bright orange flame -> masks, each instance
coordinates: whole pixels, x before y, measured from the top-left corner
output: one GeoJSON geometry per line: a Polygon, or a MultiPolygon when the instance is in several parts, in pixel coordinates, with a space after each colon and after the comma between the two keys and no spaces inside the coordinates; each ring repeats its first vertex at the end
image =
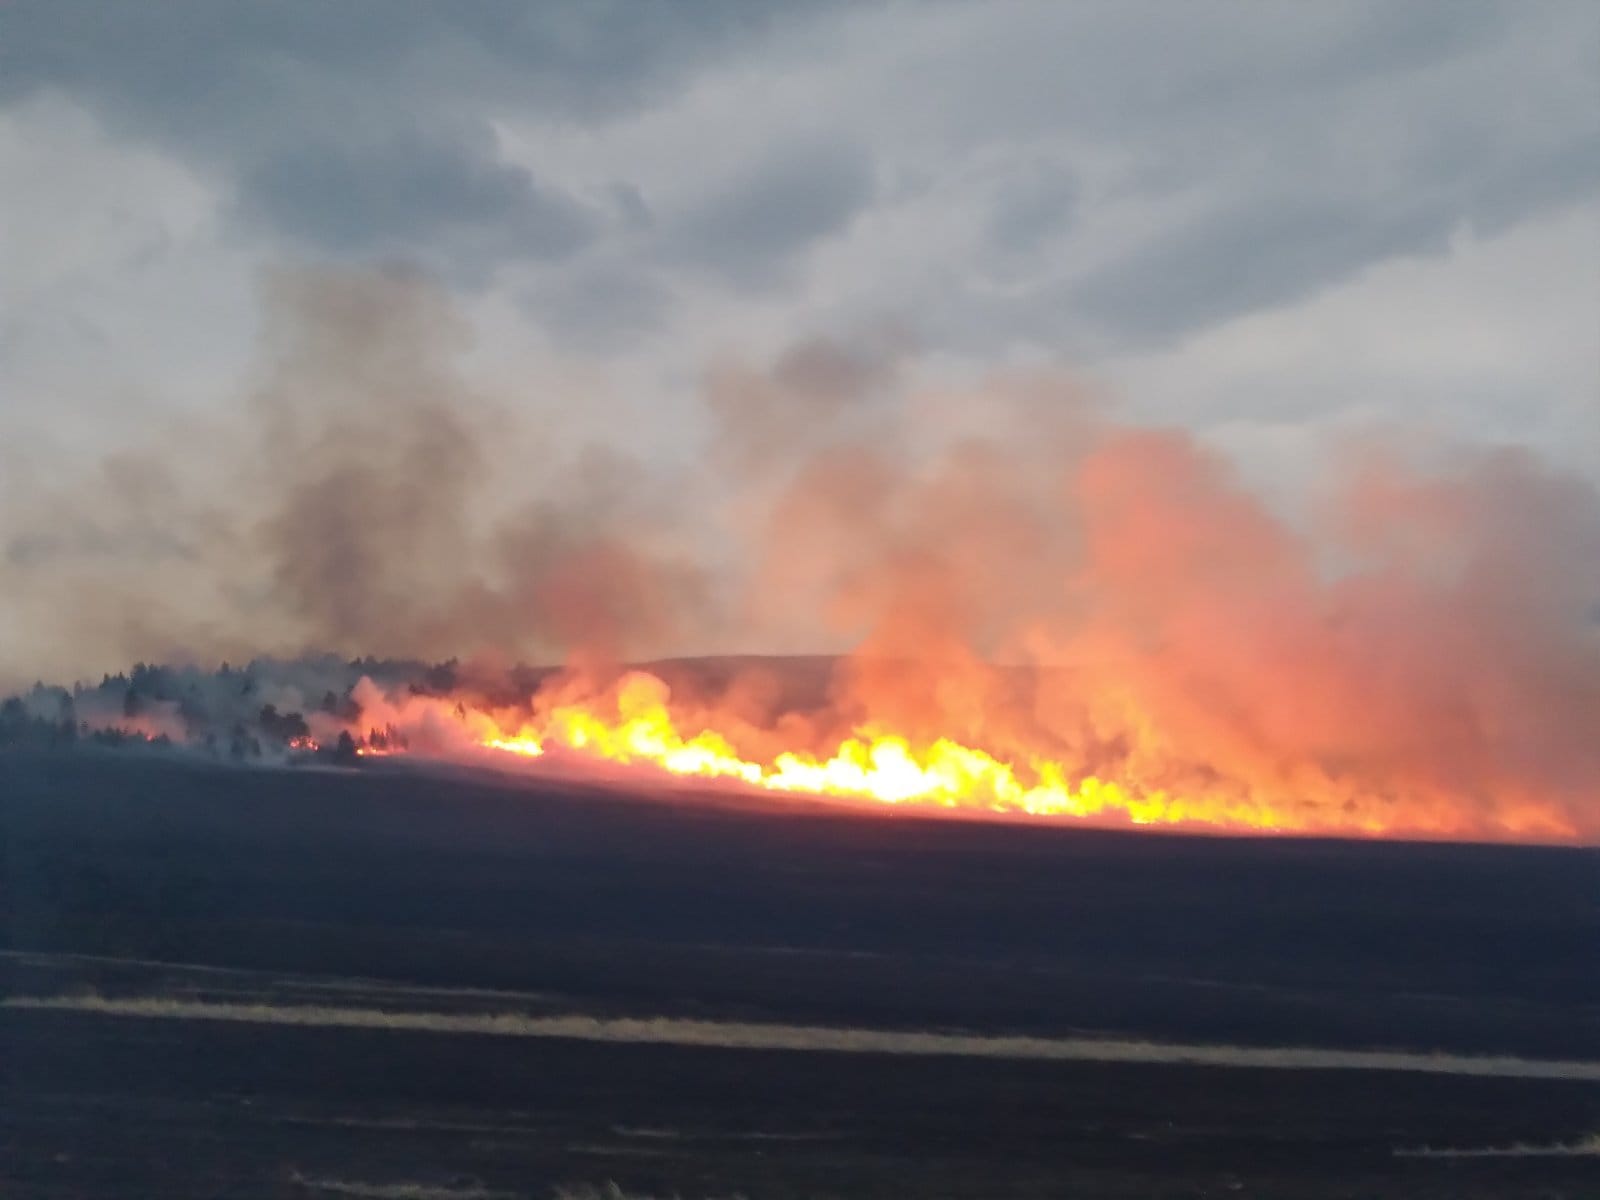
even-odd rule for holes
{"type": "Polygon", "coordinates": [[[573,701],[536,697],[530,706],[499,709],[416,695],[390,700],[366,680],[358,691],[359,700],[388,731],[357,740],[363,757],[414,752],[448,756],[484,752],[578,767],[612,764],[799,796],[825,796],[884,804],[1137,825],[1207,826],[1238,831],[1574,840],[1580,833],[1559,807],[1528,796],[1500,807],[1491,825],[1448,797],[1431,794],[1366,793],[1330,784],[1308,798],[1317,780],[1273,796],[1220,781],[1212,790],[1181,791],[1104,778],[1043,755],[1022,754],[1012,759],[943,736],[920,740],[889,729],[863,726],[817,750],[783,749],[761,758],[741,753],[727,734],[696,724],[723,722],[721,713],[694,718],[675,715],[667,683],[649,672],[631,671],[610,690],[573,701]]]}
{"type": "MultiPolygon", "coordinates": [[[[1098,820],[1139,825],[1204,825],[1265,832],[1337,832],[1372,835],[1396,832],[1472,835],[1452,810],[1343,805],[1332,808],[1272,802],[1235,793],[1180,795],[1159,789],[1142,789],[1086,773],[1074,773],[1063,763],[1039,756],[1011,761],[944,737],[921,743],[895,732],[860,728],[822,753],[789,749],[764,760],[743,756],[726,736],[710,728],[690,733],[672,713],[667,685],[652,674],[635,671],[621,678],[610,700],[559,703],[529,720],[526,710],[487,711],[434,701],[421,722],[449,720],[460,745],[525,758],[555,757],[568,764],[587,760],[659,770],[675,776],[727,781],[742,787],[799,795],[840,797],[892,805],[922,805],[981,812],[1098,820]]],[[[1536,807],[1523,814],[1522,836],[1561,839],[1577,836],[1557,811],[1536,807]]]]}

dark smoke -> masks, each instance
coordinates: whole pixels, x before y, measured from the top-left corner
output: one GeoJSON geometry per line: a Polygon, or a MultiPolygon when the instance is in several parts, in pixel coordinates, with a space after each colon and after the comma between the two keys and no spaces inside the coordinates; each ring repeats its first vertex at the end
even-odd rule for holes
{"type": "MultiPolygon", "coordinates": [[[[193,664],[328,651],[412,661],[459,658],[474,689],[517,691],[513,661],[571,663],[563,688],[601,692],[627,659],[704,650],[852,650],[803,704],[763,665],[675,684],[674,710],[746,747],[819,749],[858,727],[954,738],[1017,763],[1044,756],[1151,794],[1204,795],[1262,816],[1291,809],[1323,823],[1378,828],[1402,810],[1413,824],[1465,832],[1600,831],[1600,493],[1516,450],[1433,447],[1426,461],[1351,447],[1306,487],[1311,518],[1292,522],[1243,485],[1230,464],[1185,431],[1125,427],[1078,388],[1051,374],[942,389],[919,385],[914,363],[894,339],[803,343],[764,368],[725,362],[706,378],[704,451],[682,475],[607,447],[565,445],[559,405],[530,421],[509,396],[476,386],[462,364],[470,333],[426,283],[404,274],[281,273],[267,285],[262,356],[243,429],[210,431],[204,463],[192,461],[198,433],[160,450],[118,455],[66,486],[11,495],[0,577],[12,618],[40,651],[11,667],[58,664],[67,675],[135,659],[193,664]]],[[[321,700],[296,684],[293,698],[219,706],[207,729],[264,728],[321,700]]],[[[64,728],[59,694],[30,693],[28,714],[64,728]]],[[[183,730],[183,688],[150,710],[183,730]]],[[[70,695],[80,732],[86,704],[115,703],[115,690],[70,695]]],[[[209,705],[209,668],[186,677],[209,705]]],[[[334,699],[350,696],[356,680],[341,666],[334,699]]],[[[405,691],[418,680],[402,672],[380,686],[405,691]]]]}
{"type": "Polygon", "coordinates": [[[645,469],[611,449],[543,446],[505,404],[476,389],[457,366],[471,336],[434,287],[410,274],[301,270],[274,273],[264,284],[262,350],[242,422],[162,430],[160,445],[113,455],[78,480],[12,482],[0,539],[0,585],[13,622],[31,631],[0,675],[73,674],[139,660],[196,663],[325,652],[442,658],[470,649],[509,657],[556,658],[578,644],[605,648],[609,657],[646,652],[700,620],[708,601],[698,567],[663,537],[661,496],[645,469]],[[507,463],[507,444],[526,456],[507,463]]]}

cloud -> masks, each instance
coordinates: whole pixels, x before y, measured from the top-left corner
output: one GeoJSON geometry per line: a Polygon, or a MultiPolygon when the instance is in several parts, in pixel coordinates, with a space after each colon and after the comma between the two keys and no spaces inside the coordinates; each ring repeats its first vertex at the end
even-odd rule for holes
{"type": "MultiPolygon", "coordinates": [[[[530,7],[511,0],[440,6],[414,0],[352,0],[333,9],[312,0],[292,0],[244,14],[198,0],[176,0],[147,11],[111,8],[83,0],[26,0],[8,7],[8,43],[13,52],[4,92],[16,97],[48,84],[83,92],[132,125],[162,138],[183,131],[216,143],[232,128],[261,128],[283,114],[297,87],[380,93],[386,101],[404,99],[396,89],[411,86],[414,103],[443,98],[454,102],[508,95],[589,118],[644,104],[672,79],[775,25],[785,5],[706,0],[686,5],[615,0],[530,7]]],[[[350,120],[358,111],[323,112],[323,119],[350,120]]]]}
{"type": "MultiPolygon", "coordinates": [[[[792,343],[888,325],[907,331],[951,377],[970,377],[997,363],[1061,363],[1132,381],[1201,343],[1261,327],[1308,355],[1274,373],[1279,434],[1290,418],[1319,425],[1350,406],[1332,380],[1374,388],[1365,404],[1443,409],[1446,389],[1467,388],[1447,423],[1466,440],[1517,431],[1516,405],[1548,413],[1548,366],[1514,345],[1493,370],[1494,403],[1456,365],[1475,351],[1424,337],[1405,372],[1361,371],[1315,354],[1317,298],[1393,278],[1398,263],[1455,263],[1461,237],[1487,243],[1600,204],[1600,15],[1582,0],[1525,6],[1465,2],[1262,7],[1226,0],[1197,3],[793,6],[754,4],[285,3],[250,11],[182,0],[148,9],[24,0],[6,7],[7,66],[0,88],[0,157],[12,184],[4,341],[8,391],[23,398],[0,417],[26,459],[47,441],[104,440],[168,407],[226,409],[248,347],[256,272],[289,259],[338,264],[401,260],[445,282],[476,327],[483,356],[515,364],[524,379],[578,379],[585,408],[596,393],[627,392],[616,437],[682,454],[693,449],[693,380],[721,355],[768,358],[792,343]]],[[[1214,393],[1265,386],[1233,351],[1202,368],[1203,398],[1163,376],[1159,403],[1133,396],[1142,414],[1216,427],[1214,393]]],[[[1589,248],[1521,278],[1593,316],[1600,304],[1589,248]]],[[[1507,286],[1472,325],[1523,325],[1529,298],[1507,286]]],[[[1405,320],[1412,329],[1451,323],[1449,293],[1430,288],[1405,320]]]]}
{"type": "Polygon", "coordinates": [[[545,259],[570,255],[593,237],[594,219],[576,201],[554,189],[541,187],[525,169],[494,160],[492,148],[405,134],[385,142],[344,144],[323,141],[294,146],[251,166],[241,184],[247,210],[277,229],[299,236],[327,255],[422,260],[444,274],[460,271],[472,279],[492,270],[497,263],[519,258],[545,259]]]}
{"type": "Polygon", "coordinates": [[[1464,223],[1483,234],[1499,233],[1534,211],[1568,203],[1600,187],[1600,136],[1584,131],[1543,161],[1535,158],[1502,167],[1499,173],[1480,171],[1454,160],[1457,147],[1435,146],[1448,177],[1432,185],[1421,180],[1401,198],[1380,207],[1335,188],[1231,196],[1208,210],[1174,222],[1171,229],[1085,277],[1071,288],[1076,309],[1126,340],[1160,341],[1243,314],[1295,301],[1390,257],[1443,252],[1453,231],[1464,223]]]}
{"type": "Polygon", "coordinates": [[[1049,239],[1060,235],[1069,229],[1079,203],[1079,186],[1070,168],[1042,163],[999,188],[988,214],[988,229],[992,243],[999,250],[1020,255],[1036,254],[1049,239]]]}
{"type": "Polygon", "coordinates": [[[683,215],[666,234],[668,254],[720,273],[736,283],[768,283],[772,274],[816,240],[839,229],[871,199],[873,180],[870,159],[860,148],[848,143],[779,144],[765,159],[742,169],[737,177],[683,215]]]}
{"type": "Polygon", "coordinates": [[[1381,425],[1431,439],[1523,445],[1592,479],[1600,480],[1600,323],[1600,281],[1586,265],[1600,262],[1600,229],[1593,206],[1577,205],[1485,238],[1463,226],[1439,253],[1392,258],[1298,303],[1241,315],[1198,332],[1157,353],[1129,352],[1106,361],[1101,373],[1126,399],[1126,409],[1140,420],[1180,419],[1229,445],[1258,477],[1278,478],[1298,487],[1319,444],[1381,425]]]}
{"type": "Polygon", "coordinates": [[[661,282],[658,272],[613,261],[602,260],[581,264],[567,272],[544,272],[521,297],[525,310],[563,344],[591,354],[608,352],[661,329],[669,314],[670,290],[661,282]]]}
{"type": "Polygon", "coordinates": [[[594,122],[647,102],[674,79],[775,23],[781,7],[723,3],[538,6],[493,2],[453,6],[356,1],[336,8],[296,1],[249,13],[181,0],[143,12],[68,1],[11,5],[7,15],[8,69],[0,97],[16,102],[53,88],[83,101],[112,129],[222,172],[239,192],[240,211],[338,256],[395,254],[479,277],[492,259],[545,258],[582,240],[587,224],[576,203],[558,187],[497,159],[484,122],[494,111],[514,106],[594,122]]]}

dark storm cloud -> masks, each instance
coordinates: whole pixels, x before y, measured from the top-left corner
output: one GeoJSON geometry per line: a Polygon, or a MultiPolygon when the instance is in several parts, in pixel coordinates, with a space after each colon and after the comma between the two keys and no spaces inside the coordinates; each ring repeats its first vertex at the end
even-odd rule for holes
{"type": "MultiPolygon", "coordinates": [[[[638,106],[678,75],[770,23],[782,5],[716,0],[683,3],[613,0],[582,4],[527,4],[512,0],[441,4],[409,0],[345,0],[337,4],[291,0],[265,5],[228,5],[199,0],[175,0],[153,5],[109,5],[88,0],[26,0],[6,5],[7,68],[0,95],[14,96],[54,84],[91,95],[108,110],[158,137],[200,135],[210,142],[233,136],[239,118],[285,100],[308,81],[343,86],[349,91],[405,85],[387,98],[420,102],[454,93],[458,97],[512,96],[581,116],[598,116],[638,106]]],[[[345,119],[350,114],[328,111],[323,119],[345,119]]]]}
{"type": "Polygon", "coordinates": [[[1166,343],[1245,312],[1301,300],[1389,256],[1436,253],[1464,225],[1483,237],[1594,192],[1600,181],[1600,105],[1595,104],[1600,25],[1580,2],[1279,5],[1228,3],[833,5],[761,2],[433,3],[374,0],[233,5],[183,0],[144,5],[26,0],[0,6],[0,103],[52,91],[88,108],[119,142],[153,144],[197,167],[252,236],[265,231],[315,259],[405,259],[458,286],[484,286],[499,265],[540,267],[510,284],[547,330],[585,346],[613,348],[669,325],[691,293],[738,306],[756,297],[805,311],[885,313],[960,353],[986,354],[1021,341],[1066,354],[1086,345],[1114,350],[1166,343]],[[794,267],[812,247],[850,231],[868,213],[895,236],[855,247],[860,273],[855,294],[814,294],[794,267]]]}
{"type": "MultiPolygon", "coordinates": [[[[640,106],[689,70],[770,23],[778,7],[725,2],[558,5],[483,2],[455,5],[358,0],[332,5],[303,2],[242,6],[178,1],[147,6],[38,2],[7,6],[0,99],[15,101],[43,89],[61,89],[89,103],[110,128],[221,168],[238,192],[238,211],[334,256],[404,256],[451,274],[477,275],[487,262],[510,257],[546,258],[570,250],[592,234],[596,216],[556,187],[499,158],[483,117],[497,105],[523,107],[577,121],[601,119],[640,106]]],[[[619,216],[638,220],[637,193],[619,216]]]]}

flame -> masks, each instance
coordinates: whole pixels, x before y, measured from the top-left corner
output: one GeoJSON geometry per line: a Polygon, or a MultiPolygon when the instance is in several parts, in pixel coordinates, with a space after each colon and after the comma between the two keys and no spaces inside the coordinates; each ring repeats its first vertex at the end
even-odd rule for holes
{"type": "MultiPolygon", "coordinates": [[[[698,728],[673,712],[668,684],[646,671],[625,674],[609,696],[556,703],[531,719],[520,711],[467,708],[462,702],[411,697],[406,711],[394,710],[386,744],[360,746],[363,756],[409,752],[475,753],[592,767],[607,764],[794,796],[828,797],[893,806],[923,806],[981,814],[1000,814],[1143,826],[1209,827],[1268,833],[1333,833],[1360,835],[1481,836],[1451,804],[1340,803],[1318,806],[1224,790],[1189,793],[1142,787],[1080,771],[1052,758],[1030,755],[1011,760],[943,736],[922,741],[888,729],[861,728],[820,751],[782,750],[765,759],[741,754],[729,737],[713,728],[698,728]],[[433,745],[411,746],[395,733],[397,724],[432,728],[433,745]],[[459,741],[441,743],[440,723],[451,725],[459,741]]],[[[1531,803],[1504,816],[1502,833],[1543,840],[1572,840],[1578,832],[1557,808],[1531,803]]]]}

